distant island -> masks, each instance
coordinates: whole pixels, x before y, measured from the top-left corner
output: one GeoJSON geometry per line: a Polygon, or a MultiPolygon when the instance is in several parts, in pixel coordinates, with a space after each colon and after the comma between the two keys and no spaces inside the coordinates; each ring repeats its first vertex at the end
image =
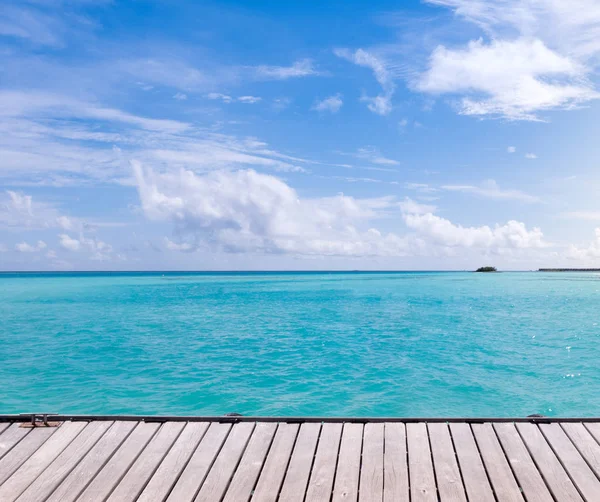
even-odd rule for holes
{"type": "Polygon", "coordinates": [[[540,267],[539,272],[600,272],[600,268],[541,268],[540,267]]]}
{"type": "Polygon", "coordinates": [[[475,272],[497,272],[497,271],[496,267],[490,266],[484,266],[486,267],[481,267],[476,270],[475,272]]]}

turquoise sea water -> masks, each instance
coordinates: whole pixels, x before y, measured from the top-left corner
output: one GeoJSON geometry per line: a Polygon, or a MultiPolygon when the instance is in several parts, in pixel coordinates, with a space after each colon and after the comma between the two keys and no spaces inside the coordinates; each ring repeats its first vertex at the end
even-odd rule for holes
{"type": "Polygon", "coordinates": [[[0,413],[29,412],[171,414],[220,414],[231,412],[260,415],[447,416],[520,416],[537,413],[553,416],[600,416],[600,275],[572,273],[511,273],[489,274],[457,273],[372,273],[132,274],[0,274],[0,413]]]}

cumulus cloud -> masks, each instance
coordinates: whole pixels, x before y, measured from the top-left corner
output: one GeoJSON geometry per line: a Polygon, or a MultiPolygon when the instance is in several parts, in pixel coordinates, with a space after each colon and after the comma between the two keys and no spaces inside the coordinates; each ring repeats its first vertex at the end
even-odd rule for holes
{"type": "Polygon", "coordinates": [[[177,92],[174,96],[173,94],[173,98],[180,101],[187,100],[187,96],[185,93],[177,92]]]}
{"type": "Polygon", "coordinates": [[[510,153],[515,153],[516,151],[516,147],[512,146],[508,146],[510,147],[507,147],[507,152],[510,153]]]}
{"type": "Polygon", "coordinates": [[[68,251],[75,252],[86,251],[89,255],[90,259],[104,261],[110,259],[113,251],[112,246],[94,237],[87,237],[81,233],[78,238],[65,234],[59,234],[59,243],[62,248],[68,251]]]}
{"type": "Polygon", "coordinates": [[[510,249],[539,248],[548,247],[548,243],[544,241],[542,231],[536,227],[531,230],[527,229],[524,223],[512,220],[502,226],[497,225],[493,228],[486,225],[478,227],[465,227],[454,224],[448,220],[431,213],[424,214],[405,214],[404,219],[408,227],[415,230],[420,234],[429,237],[439,244],[450,247],[510,249]]]}
{"type": "Polygon", "coordinates": [[[343,104],[342,96],[338,93],[323,100],[316,102],[312,108],[314,110],[320,112],[326,112],[337,113],[341,108],[343,104]]]}
{"type": "Polygon", "coordinates": [[[567,258],[587,263],[593,262],[598,264],[598,259],[600,259],[600,227],[595,229],[595,239],[586,246],[579,247],[572,244],[569,246],[565,254],[567,258]]]}
{"type": "Polygon", "coordinates": [[[392,110],[392,98],[395,91],[395,85],[391,74],[388,70],[385,62],[374,54],[363,49],[359,49],[353,52],[347,49],[335,49],[334,52],[338,57],[345,59],[357,65],[369,68],[373,71],[375,78],[382,88],[382,93],[374,97],[364,96],[360,99],[366,103],[369,110],[380,115],[388,115],[392,110]]]}
{"type": "Polygon", "coordinates": [[[32,253],[41,251],[45,249],[48,245],[43,241],[39,240],[36,244],[30,244],[26,242],[22,242],[15,245],[15,250],[22,253],[32,253]]]}
{"type": "Polygon", "coordinates": [[[460,247],[482,249],[522,249],[546,246],[540,229],[528,230],[522,222],[510,221],[502,226],[463,227],[433,214],[436,207],[417,203],[409,199],[399,201],[392,197],[360,199],[344,195],[314,199],[303,199],[289,186],[278,178],[251,170],[214,172],[202,175],[183,170],[158,174],[133,163],[143,213],[151,220],[171,222],[174,226],[174,238],[166,241],[167,249],[190,252],[202,248],[212,248],[227,252],[288,253],[298,255],[345,256],[400,256],[433,253],[442,248],[460,247]],[[394,221],[396,226],[406,225],[410,232],[404,235],[393,232],[384,232],[373,226],[376,221],[394,221]]]}
{"type": "Polygon", "coordinates": [[[449,48],[441,44],[431,54],[427,70],[413,83],[415,89],[432,94],[446,94],[458,96],[458,111],[466,115],[503,117],[512,120],[539,120],[539,113],[548,110],[575,108],[600,96],[589,79],[600,53],[600,5],[594,0],[577,0],[573,2],[514,0],[425,0],[429,3],[451,8],[462,18],[481,27],[490,40],[471,40],[465,47],[449,48]]]}
{"type": "Polygon", "coordinates": [[[250,104],[254,104],[259,102],[263,99],[260,97],[248,95],[244,96],[241,96],[237,98],[238,101],[244,103],[250,104]]]}
{"type": "Polygon", "coordinates": [[[526,153],[525,156],[525,158],[530,159],[537,159],[537,155],[533,153],[526,153]]]}

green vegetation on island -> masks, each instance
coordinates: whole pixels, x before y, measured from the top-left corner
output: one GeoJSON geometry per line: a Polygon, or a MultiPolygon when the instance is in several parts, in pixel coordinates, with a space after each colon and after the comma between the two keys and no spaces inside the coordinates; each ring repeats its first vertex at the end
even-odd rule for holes
{"type": "Polygon", "coordinates": [[[491,266],[484,266],[486,267],[481,267],[476,270],[475,272],[497,272],[497,270],[495,267],[491,266]]]}

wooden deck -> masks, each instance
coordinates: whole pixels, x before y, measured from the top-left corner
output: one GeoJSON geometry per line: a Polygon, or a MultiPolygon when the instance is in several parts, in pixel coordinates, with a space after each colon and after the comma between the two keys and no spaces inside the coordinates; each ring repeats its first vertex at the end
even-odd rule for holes
{"type": "Polygon", "coordinates": [[[59,426],[27,428],[15,421],[0,421],[0,502],[67,501],[203,501],[252,502],[284,501],[313,502],[322,501],[401,502],[440,501],[505,502],[600,501],[600,422],[596,420],[569,421],[532,420],[458,421],[431,420],[381,421],[317,419],[287,421],[242,418],[152,421],[127,417],[112,420],[59,417],[59,426]]]}

